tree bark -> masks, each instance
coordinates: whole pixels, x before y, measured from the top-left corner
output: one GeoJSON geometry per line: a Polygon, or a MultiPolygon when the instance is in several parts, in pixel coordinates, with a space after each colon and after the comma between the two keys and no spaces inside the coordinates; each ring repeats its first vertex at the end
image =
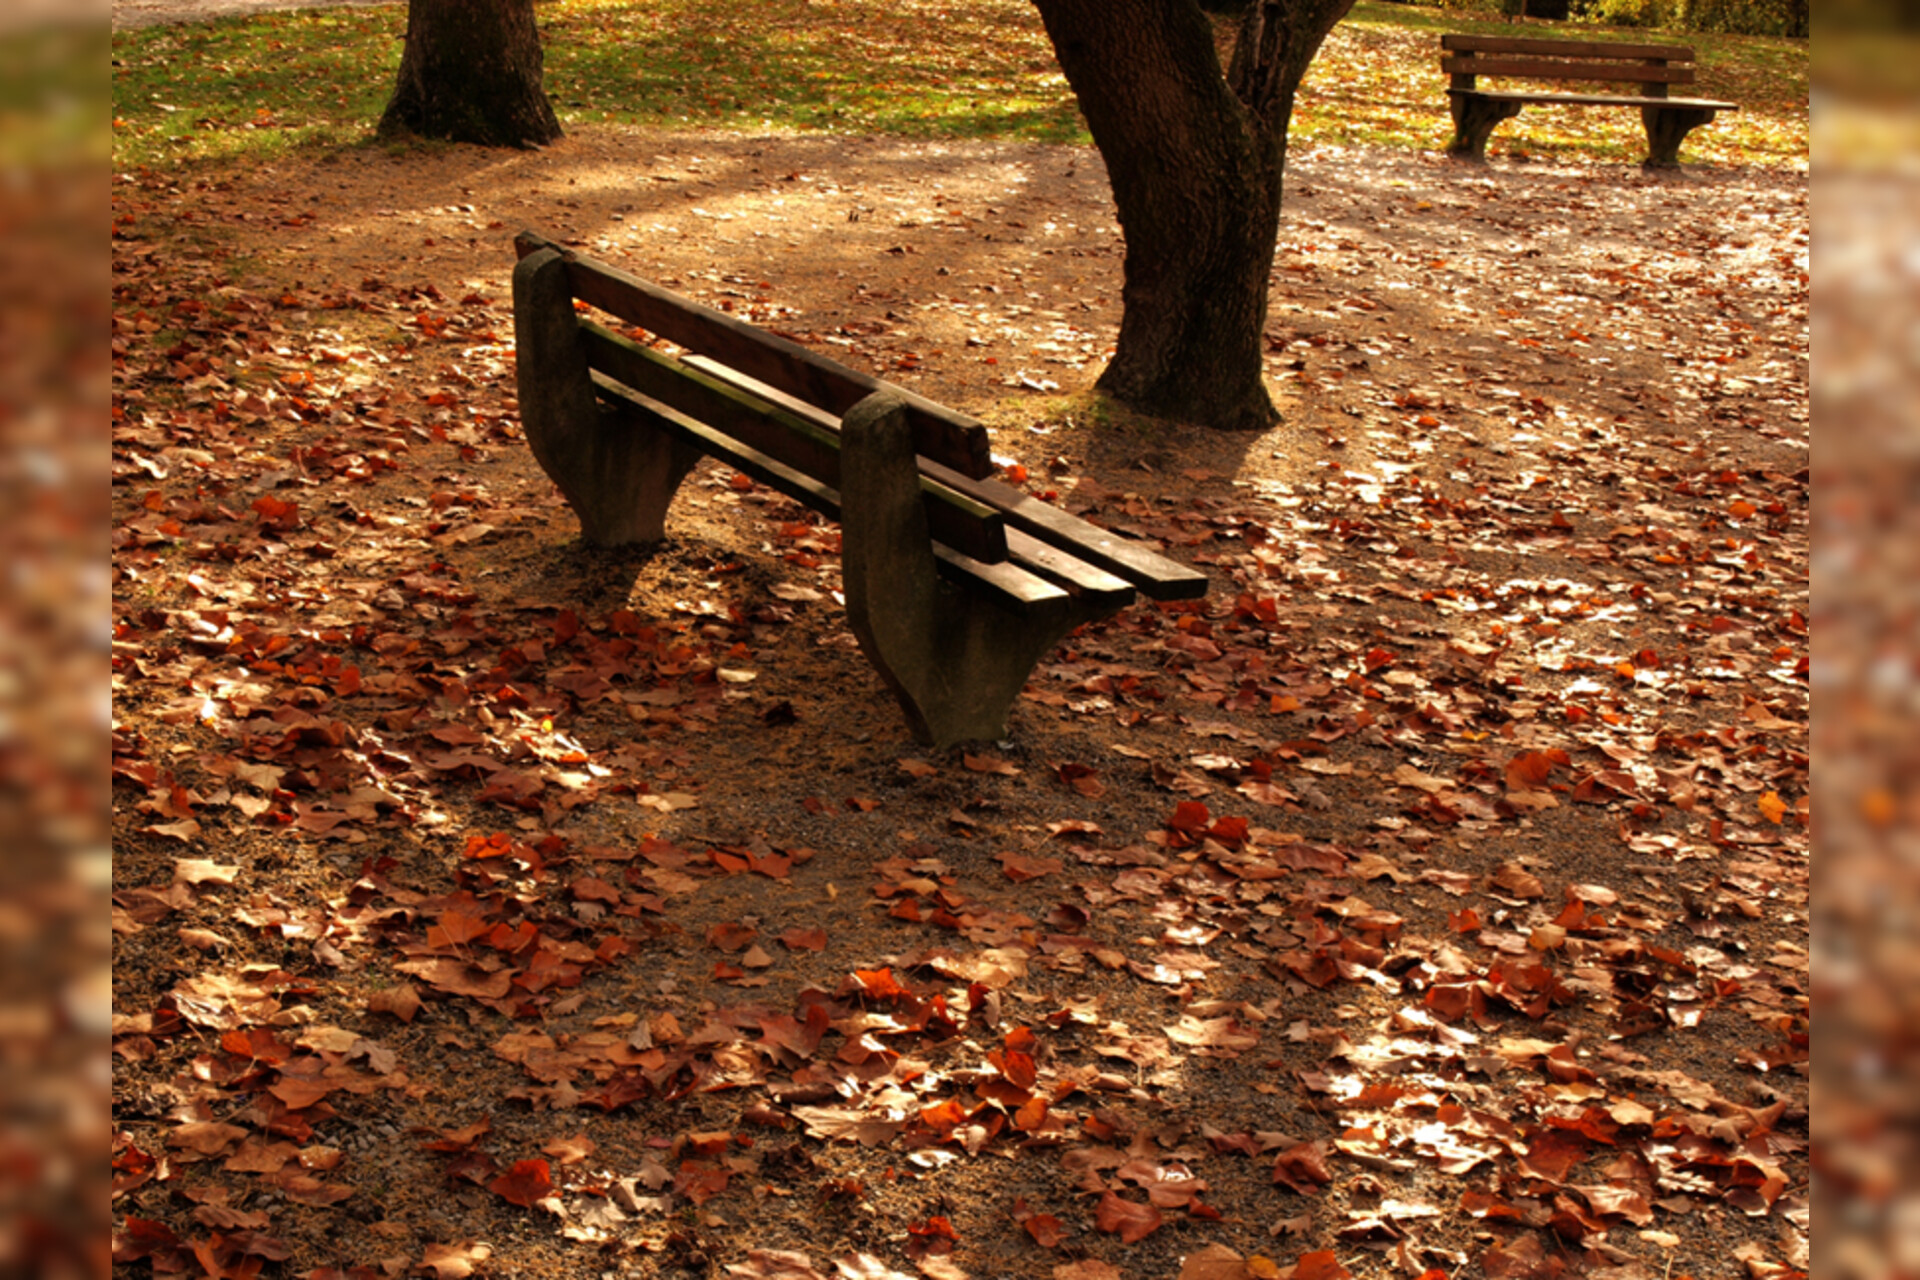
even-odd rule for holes
{"type": "Polygon", "coordinates": [[[563,132],[544,90],[543,55],[531,0],[409,0],[406,41],[394,91],[378,126],[381,137],[411,135],[491,146],[537,147],[558,139],[563,132]]]}
{"type": "Polygon", "coordinates": [[[1141,412],[1227,429],[1264,429],[1277,418],[1262,378],[1263,338],[1282,191],[1287,134],[1297,86],[1326,35],[1353,0],[1254,0],[1244,15],[1231,68],[1221,69],[1210,24],[1194,0],[1034,0],[1107,168],[1126,245],[1122,323],[1114,357],[1095,385],[1141,412]]]}

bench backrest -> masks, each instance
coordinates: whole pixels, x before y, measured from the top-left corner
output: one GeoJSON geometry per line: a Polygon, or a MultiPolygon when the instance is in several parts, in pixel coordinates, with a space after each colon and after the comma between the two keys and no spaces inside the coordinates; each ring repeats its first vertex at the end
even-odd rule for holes
{"type": "Polygon", "coordinates": [[[837,416],[884,385],[906,397],[917,451],[973,479],[993,475],[988,430],[978,420],[843,365],[720,311],[700,305],[610,266],[572,255],[562,247],[530,231],[515,236],[516,253],[523,258],[539,249],[554,248],[567,256],[570,288],[576,298],[692,352],[713,358],[837,416]]]}
{"type": "Polygon", "coordinates": [[[1452,89],[1473,89],[1475,76],[1495,76],[1554,81],[1626,81],[1638,84],[1646,96],[1665,97],[1669,85],[1695,83],[1694,50],[1691,46],[1477,35],[1453,33],[1441,35],[1442,70],[1449,75],[1452,89]]]}

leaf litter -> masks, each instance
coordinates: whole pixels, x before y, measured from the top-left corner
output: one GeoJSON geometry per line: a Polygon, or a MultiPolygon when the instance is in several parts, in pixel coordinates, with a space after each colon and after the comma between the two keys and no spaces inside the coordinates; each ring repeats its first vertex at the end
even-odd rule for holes
{"type": "Polygon", "coordinates": [[[1267,347],[1285,425],[1249,439],[1137,423],[1081,400],[1118,323],[1119,244],[1095,155],[1076,149],[601,130],[532,156],[354,154],[115,180],[115,1258],[159,1274],[638,1273],[764,1275],[1409,1275],[1793,1277],[1808,1269],[1807,194],[1804,173],[1725,166],[1668,178],[1578,162],[1457,169],[1429,157],[1310,146],[1295,155],[1267,347]],[[838,530],[710,465],[688,481],[659,550],[587,550],[525,451],[513,398],[508,237],[530,225],[994,422],[1005,476],[1212,573],[1207,602],[1133,609],[1073,636],[1036,671],[1008,741],[932,756],[910,745],[836,612],[838,530]]]}

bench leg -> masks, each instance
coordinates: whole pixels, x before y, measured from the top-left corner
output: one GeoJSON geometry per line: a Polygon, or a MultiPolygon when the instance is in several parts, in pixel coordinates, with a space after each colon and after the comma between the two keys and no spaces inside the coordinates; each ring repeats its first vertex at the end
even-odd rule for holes
{"type": "Polygon", "coordinates": [[[1496,125],[1519,114],[1522,106],[1518,102],[1492,100],[1463,93],[1450,94],[1450,105],[1455,127],[1454,135],[1447,152],[1457,158],[1483,160],[1489,136],[1496,125]]]}
{"type": "Polygon", "coordinates": [[[1679,166],[1678,152],[1687,134],[1697,127],[1711,121],[1717,113],[1715,109],[1692,107],[1642,107],[1642,114],[1649,145],[1649,154],[1643,165],[1649,168],[1670,168],[1679,166]]]}
{"type": "Polygon", "coordinates": [[[578,516],[585,541],[608,546],[661,541],[664,536],[664,517],[674,493],[700,454],[665,432],[611,417],[595,396],[578,327],[564,257],[553,249],[543,249],[519,261],[513,276],[517,379],[520,413],[532,452],[578,516]]]}
{"type": "Polygon", "coordinates": [[[972,595],[937,575],[903,399],[883,390],[857,403],[843,418],[841,438],[841,509],[843,573],[848,621],[865,654],[895,696],[916,739],[934,746],[1004,737],[1010,709],[1035,666],[1075,625],[1106,612],[1063,598],[1031,614],[1017,615],[995,602],[972,595]]]}

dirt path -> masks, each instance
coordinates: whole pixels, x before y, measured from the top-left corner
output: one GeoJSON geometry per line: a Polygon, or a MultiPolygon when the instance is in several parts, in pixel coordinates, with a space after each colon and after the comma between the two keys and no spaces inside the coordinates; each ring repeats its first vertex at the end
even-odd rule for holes
{"type": "MultiPolygon", "coordinates": [[[[1805,1270],[1806,1088],[1792,1053],[1806,1020],[1807,175],[1728,166],[1649,176],[1628,165],[1452,164],[1418,154],[1300,147],[1292,168],[1266,343],[1285,423],[1257,437],[1115,422],[1084,398],[1119,324],[1121,244],[1098,156],[1076,148],[584,127],[540,153],[346,148],[258,165],[124,176],[115,186],[115,1177],[126,1250],[187,1267],[184,1240],[305,1271],[337,1265],[523,1277],[840,1274],[1168,1280],[1204,1245],[1287,1258],[1331,1249],[1359,1275],[1409,1269],[1731,1280],[1805,1270]],[[1007,742],[932,756],[907,741],[835,609],[839,544],[833,527],[710,466],[685,485],[659,549],[587,550],[520,436],[512,366],[511,235],[524,225],[990,420],[1010,477],[1208,571],[1215,590],[1199,610],[1139,608],[1077,636],[1037,670],[1007,742]]],[[[184,21],[268,4],[128,2],[114,23],[184,21]]]]}

